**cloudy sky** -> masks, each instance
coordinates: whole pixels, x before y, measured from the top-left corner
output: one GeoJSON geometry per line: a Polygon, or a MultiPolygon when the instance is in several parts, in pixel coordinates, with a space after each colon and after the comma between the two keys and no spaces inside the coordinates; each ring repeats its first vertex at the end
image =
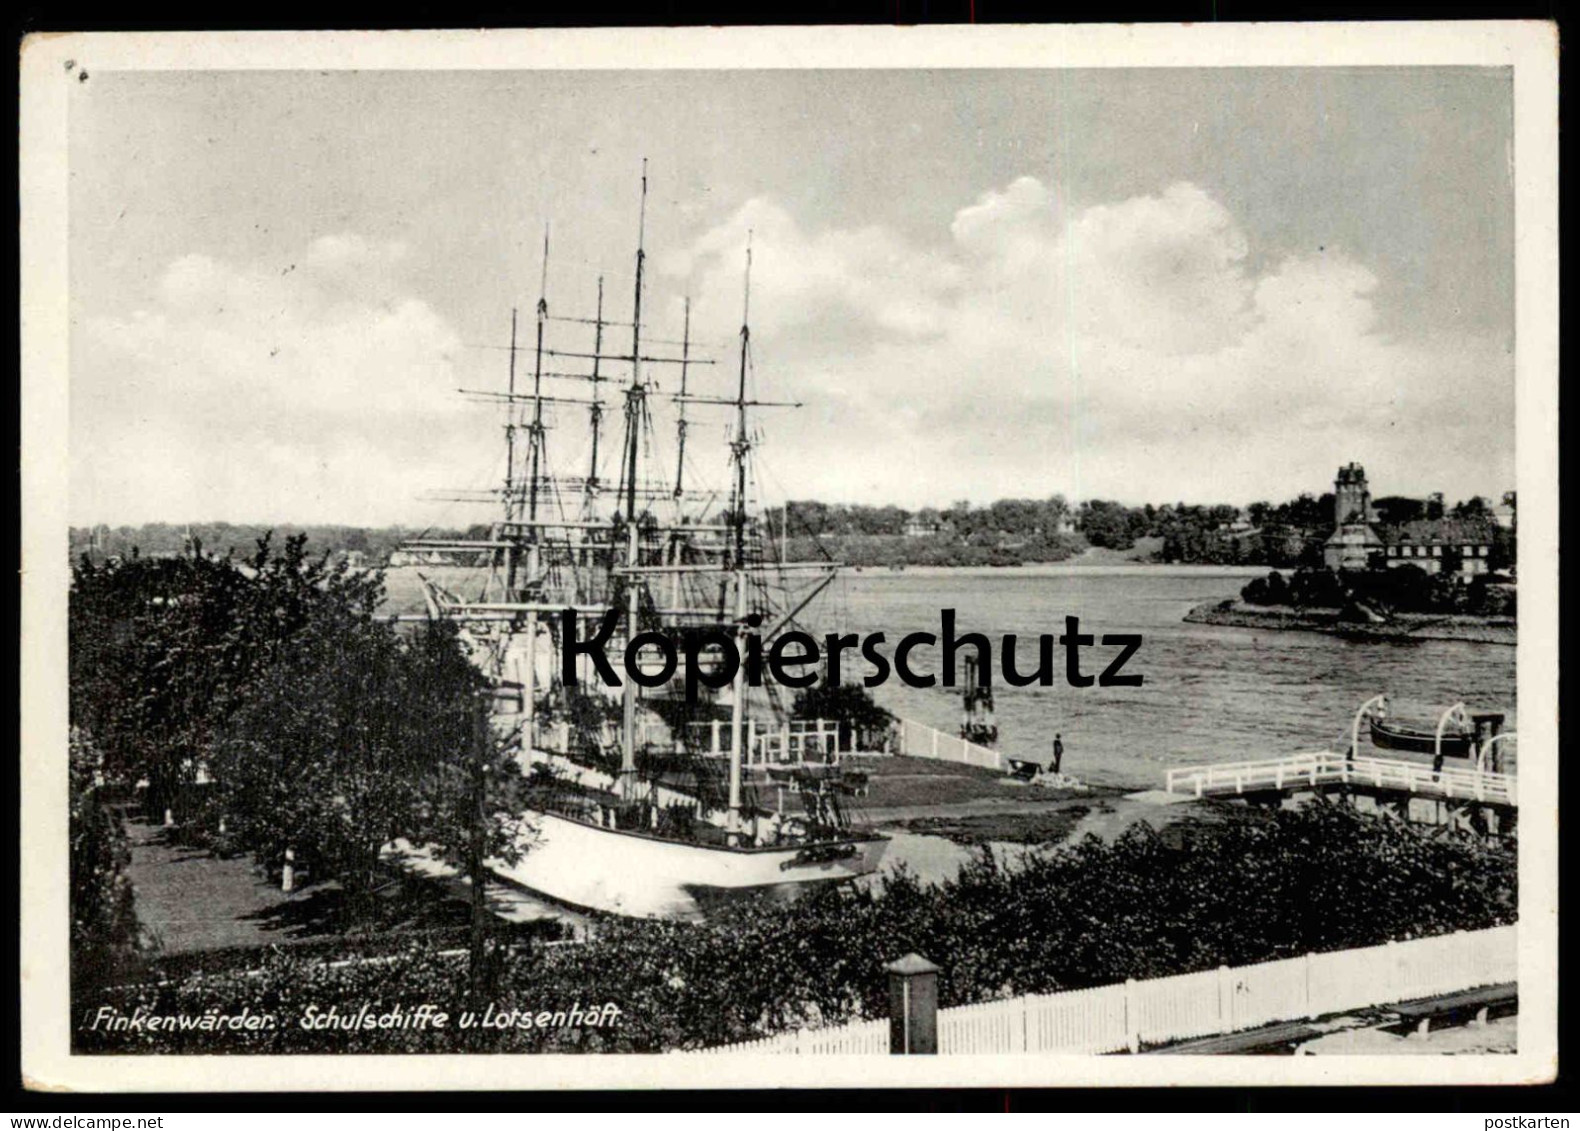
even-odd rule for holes
{"type": "MultiPolygon", "coordinates": [[[[646,308],[656,337],[678,337],[682,295],[719,365],[696,373],[698,391],[725,391],[740,316],[743,249],[753,231],[752,329],[757,392],[806,404],[764,416],[763,454],[769,495],[914,506],[1014,496],[1246,502],[1326,489],[1338,464],[1361,460],[1377,493],[1498,494],[1514,485],[1511,89],[1506,70],[767,72],[94,73],[71,106],[71,518],[74,523],[214,520],[429,524],[477,517],[418,497],[435,489],[491,485],[503,466],[498,414],[455,395],[458,386],[502,388],[512,305],[529,321],[540,290],[544,222],[552,224],[547,296],[554,313],[589,316],[602,273],[610,317],[629,320],[641,158],[650,159],[646,308]]],[[[709,417],[695,427],[699,475],[721,477],[724,423],[709,417]]],[[[577,464],[586,440],[564,408],[549,441],[558,462],[577,464]]]]}

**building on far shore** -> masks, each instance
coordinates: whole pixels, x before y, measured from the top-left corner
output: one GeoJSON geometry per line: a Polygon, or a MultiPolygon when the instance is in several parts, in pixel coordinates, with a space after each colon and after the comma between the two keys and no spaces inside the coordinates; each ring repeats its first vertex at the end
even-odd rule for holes
{"type": "Polygon", "coordinates": [[[1324,565],[1335,570],[1365,570],[1378,561],[1390,568],[1413,565],[1429,573],[1450,572],[1468,576],[1489,572],[1488,560],[1494,538],[1495,520],[1482,518],[1421,519],[1395,524],[1378,524],[1363,466],[1353,462],[1339,469],[1335,484],[1335,528],[1323,546],[1324,565]]]}
{"type": "Polygon", "coordinates": [[[1390,567],[1414,565],[1430,573],[1443,572],[1446,563],[1451,566],[1457,561],[1456,571],[1467,576],[1489,572],[1488,559],[1492,544],[1492,524],[1489,520],[1444,518],[1435,520],[1419,520],[1383,528],[1385,562],[1390,567]]]}

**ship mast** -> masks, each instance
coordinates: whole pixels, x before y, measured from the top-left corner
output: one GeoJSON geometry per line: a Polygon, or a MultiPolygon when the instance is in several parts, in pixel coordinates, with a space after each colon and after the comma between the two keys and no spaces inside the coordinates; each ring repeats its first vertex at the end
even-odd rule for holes
{"type": "MultiPolygon", "coordinates": [[[[735,592],[735,617],[737,655],[746,655],[747,580],[744,564],[744,545],[746,490],[746,465],[750,444],[747,432],[746,379],[750,336],[749,311],[751,256],[751,236],[748,232],[743,303],[743,320],[740,332],[740,364],[736,403],[736,435],[731,446],[735,475],[731,513],[734,539],[733,569],[735,592]]],[[[732,689],[727,831],[731,843],[737,843],[741,832],[742,751],[742,732],[745,692],[744,664],[739,664],[735,673],[732,689]]]]}
{"type": "MultiPolygon", "coordinates": [[[[504,486],[505,518],[508,523],[516,519],[514,482],[516,417],[515,396],[515,368],[517,348],[517,309],[513,307],[511,311],[511,331],[509,353],[508,406],[506,427],[507,455],[504,486]]],[[[505,593],[507,600],[514,599],[515,593],[517,562],[516,548],[512,546],[505,551],[507,572],[505,593]]]]}
{"type": "Polygon", "coordinates": [[[685,409],[687,390],[687,378],[689,359],[689,322],[690,302],[689,295],[684,301],[684,315],[681,358],[679,411],[677,425],[677,453],[675,482],[673,495],[676,501],[683,499],[684,485],[685,450],[688,427],[685,409]]]}
{"type": "Polygon", "coordinates": [[[599,367],[602,358],[603,318],[603,276],[598,277],[594,346],[590,379],[593,386],[590,414],[591,450],[588,475],[584,487],[585,510],[590,515],[593,500],[599,491],[598,466],[599,446],[603,405],[599,397],[598,387],[602,380],[599,367]]]}
{"type": "MultiPolygon", "coordinates": [[[[530,443],[529,501],[528,510],[528,522],[536,522],[541,476],[541,464],[544,442],[544,428],[542,420],[542,369],[544,329],[549,314],[546,299],[546,287],[549,247],[549,228],[546,223],[540,285],[540,297],[537,304],[536,341],[533,389],[533,418],[529,429],[530,443]]],[[[537,530],[533,527],[533,542],[537,541],[537,530]]]]}
{"type": "MultiPolygon", "coordinates": [[[[528,557],[528,580],[533,586],[539,583],[541,571],[541,530],[536,526],[545,435],[543,423],[542,370],[544,329],[548,316],[546,293],[549,247],[549,225],[545,224],[544,245],[540,281],[540,295],[537,306],[536,341],[533,392],[533,417],[529,432],[530,456],[528,516],[529,528],[528,557]]],[[[534,730],[537,666],[538,612],[530,608],[525,614],[525,669],[523,673],[523,733],[529,748],[535,739],[534,730]]],[[[512,582],[511,600],[517,599],[512,582]]]]}
{"type": "MultiPolygon", "coordinates": [[[[636,511],[637,473],[645,390],[641,378],[641,356],[640,343],[642,286],[645,255],[645,207],[647,192],[646,158],[643,159],[638,247],[636,254],[632,328],[631,381],[626,394],[625,428],[626,458],[625,509],[627,544],[627,603],[627,642],[637,634],[641,577],[635,571],[639,564],[638,524],[636,511]]],[[[634,681],[627,677],[622,690],[622,756],[620,776],[620,792],[625,801],[635,800],[637,782],[635,758],[636,706],[634,681]]]]}
{"type": "Polygon", "coordinates": [[[745,283],[743,305],[743,321],[740,331],[740,354],[738,388],[735,404],[737,413],[736,432],[731,448],[735,477],[732,489],[732,518],[735,568],[739,571],[744,561],[746,490],[746,461],[751,446],[747,431],[747,406],[746,385],[750,337],[749,322],[750,275],[751,267],[751,234],[749,231],[746,254],[745,283]]]}

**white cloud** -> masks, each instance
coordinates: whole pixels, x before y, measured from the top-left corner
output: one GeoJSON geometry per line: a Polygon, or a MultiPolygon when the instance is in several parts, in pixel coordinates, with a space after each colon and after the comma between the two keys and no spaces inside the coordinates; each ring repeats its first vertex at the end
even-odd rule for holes
{"type": "MultiPolygon", "coordinates": [[[[679,327],[679,294],[692,295],[694,334],[724,344],[739,327],[746,233],[753,232],[752,320],[759,393],[807,401],[806,409],[769,417],[762,449],[776,494],[910,505],[1014,495],[1246,501],[1323,490],[1339,463],[1362,460],[1380,493],[1443,490],[1451,496],[1493,492],[1513,482],[1513,359],[1504,343],[1472,335],[1413,338],[1388,331],[1378,309],[1388,281],[1359,259],[1332,250],[1292,255],[1253,246],[1234,216],[1201,187],[1177,182],[1154,193],[1073,211],[1039,180],[1023,176],[964,205],[932,241],[878,226],[831,228],[759,197],[675,252],[655,258],[654,298],[666,322],[679,327]]],[[[285,265],[264,269],[189,254],[168,264],[142,310],[87,319],[73,341],[73,521],[229,520],[421,522],[416,496],[435,487],[485,485],[499,418],[456,397],[457,385],[495,386],[494,356],[467,350],[448,321],[402,278],[408,248],[341,233],[318,238],[285,265]]],[[[728,345],[714,371],[697,370],[695,392],[734,374],[728,345]]]]}
{"type": "Polygon", "coordinates": [[[926,247],[879,228],[809,230],[768,201],[752,201],[665,266],[688,280],[701,309],[739,304],[741,255],[747,228],[755,229],[759,266],[753,277],[754,342],[779,388],[835,409],[775,426],[799,493],[918,504],[971,495],[1071,493],[1143,498],[1245,499],[1322,490],[1337,464],[1357,457],[1395,481],[1382,489],[1484,491],[1512,478],[1512,356],[1487,339],[1408,340],[1381,332],[1375,298],[1384,285],[1365,264],[1336,251],[1271,259],[1254,271],[1248,237],[1231,214],[1200,187],[1179,182],[1147,195],[1066,213],[1050,188],[1025,176],[957,211],[945,241],[926,247]]]}
{"type": "Polygon", "coordinates": [[[90,318],[75,343],[72,415],[73,514],[80,519],[392,520],[420,490],[447,485],[475,414],[456,394],[462,350],[456,333],[430,305],[403,290],[395,269],[405,251],[400,245],[372,245],[351,234],[314,241],[293,265],[265,271],[192,254],[178,258],[163,271],[148,306],[123,316],[90,318]]]}

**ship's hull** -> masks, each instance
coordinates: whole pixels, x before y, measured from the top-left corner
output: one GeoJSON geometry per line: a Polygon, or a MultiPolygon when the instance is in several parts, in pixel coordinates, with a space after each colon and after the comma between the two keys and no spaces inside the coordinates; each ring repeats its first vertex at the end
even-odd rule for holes
{"type": "Polygon", "coordinates": [[[552,813],[530,811],[525,814],[534,831],[524,834],[521,858],[513,865],[497,858],[489,861],[490,869],[501,878],[575,907],[635,917],[698,918],[710,904],[734,896],[858,877],[875,871],[889,842],[885,837],[864,837],[773,848],[733,848],[669,840],[636,832],[608,829],[552,813]]]}

